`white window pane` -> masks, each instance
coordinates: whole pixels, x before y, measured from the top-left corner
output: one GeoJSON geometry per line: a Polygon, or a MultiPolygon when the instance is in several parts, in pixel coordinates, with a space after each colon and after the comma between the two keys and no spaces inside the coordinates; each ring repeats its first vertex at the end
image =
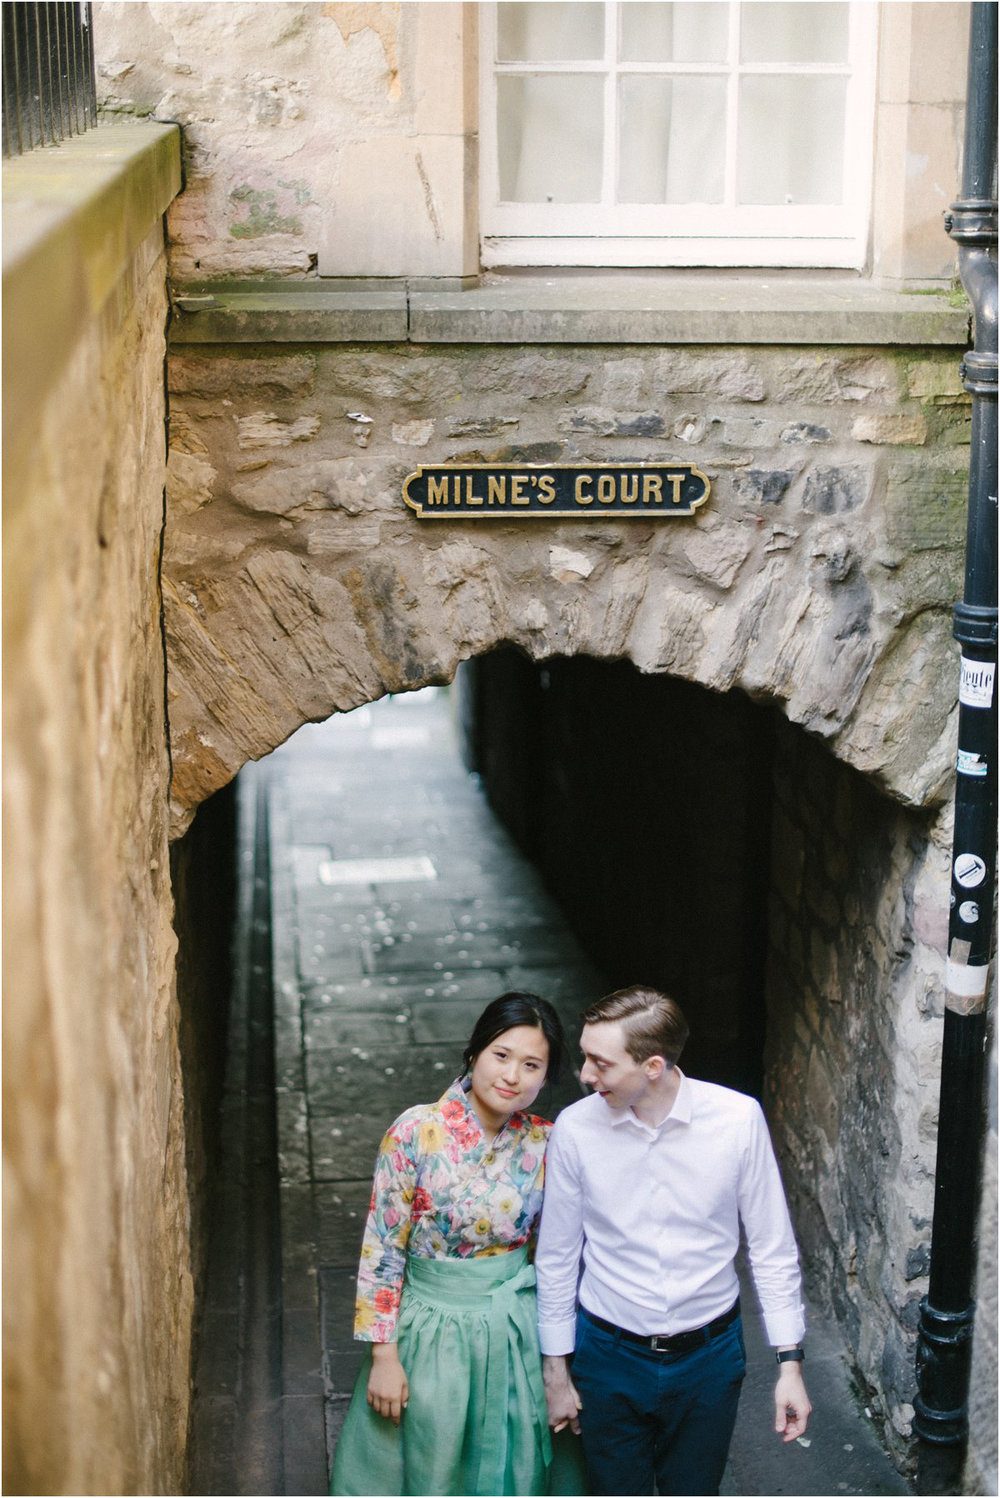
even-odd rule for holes
{"type": "Polygon", "coordinates": [[[500,197],[503,202],[596,202],[600,200],[603,146],[603,79],[596,75],[569,75],[541,77],[498,76],[498,136],[500,197]]]}
{"type": "Polygon", "coordinates": [[[679,0],[675,3],[653,3],[649,0],[629,0],[621,8],[620,58],[625,61],[654,63],[675,62],[725,62],[727,55],[729,6],[718,0],[679,0]]]}
{"type": "Polygon", "coordinates": [[[794,3],[790,0],[752,0],[741,5],[741,60],[745,63],[846,63],[848,53],[849,4],[834,0],[807,0],[803,3],[794,3]]]}
{"type": "Polygon", "coordinates": [[[722,201],[724,184],[726,84],[723,78],[688,76],[676,77],[634,76],[621,79],[619,97],[619,172],[618,201],[630,203],[716,203],[722,201]]]}
{"type": "Polygon", "coordinates": [[[743,78],[740,88],[738,179],[738,201],[743,204],[840,204],[843,200],[843,150],[845,119],[846,80],[842,77],[760,76],[743,78]]]}
{"type": "Polygon", "coordinates": [[[578,3],[558,3],[554,0],[530,0],[526,3],[507,3],[503,0],[497,7],[498,60],[502,62],[526,62],[600,60],[604,52],[604,4],[591,0],[582,0],[578,3]]]}

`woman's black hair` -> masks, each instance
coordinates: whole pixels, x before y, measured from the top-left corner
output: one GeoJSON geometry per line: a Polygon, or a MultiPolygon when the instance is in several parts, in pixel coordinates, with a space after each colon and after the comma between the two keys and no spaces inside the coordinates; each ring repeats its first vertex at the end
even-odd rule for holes
{"type": "Polygon", "coordinates": [[[549,1050],[546,1081],[553,1082],[558,1079],[565,1043],[561,1021],[550,1003],[534,994],[512,991],[503,994],[488,1004],[478,1019],[463,1055],[465,1076],[470,1070],[479,1054],[503,1032],[519,1026],[540,1027],[548,1043],[549,1050]]]}

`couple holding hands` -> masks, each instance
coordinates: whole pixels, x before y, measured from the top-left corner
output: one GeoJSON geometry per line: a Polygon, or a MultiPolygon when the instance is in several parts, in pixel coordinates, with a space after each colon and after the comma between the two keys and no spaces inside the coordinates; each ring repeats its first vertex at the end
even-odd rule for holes
{"type": "Polygon", "coordinates": [[[797,1252],[778,1170],[761,1109],[752,1097],[685,1076],[676,1065],[689,1031],[678,1005],[656,990],[633,986],[603,998],[583,1013],[581,1081],[594,1091],[563,1110],[554,1126],[530,1111],[540,1091],[558,1073],[565,1044],[553,1006],[529,993],[504,993],[483,1010],[464,1054],[464,1071],[437,1102],[410,1108],[392,1124],[381,1145],[360,1259],[355,1337],[369,1345],[337,1448],[332,1494],[653,1494],[715,1494],[722,1478],[746,1365],[735,1263],[742,1228],[767,1337],[776,1349],[775,1430],[787,1442],[803,1434],[811,1410],[802,1374],[804,1323],[797,1252]]]}

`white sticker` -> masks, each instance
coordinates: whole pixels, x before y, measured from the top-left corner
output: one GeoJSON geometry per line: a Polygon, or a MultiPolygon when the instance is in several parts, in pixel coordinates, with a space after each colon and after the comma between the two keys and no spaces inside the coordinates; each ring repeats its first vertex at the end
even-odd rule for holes
{"type": "Polygon", "coordinates": [[[960,906],[958,913],[961,920],[968,924],[975,924],[979,918],[979,907],[976,901],[964,901],[960,906]]]}
{"type": "Polygon", "coordinates": [[[957,767],[958,773],[979,778],[987,776],[988,771],[987,761],[980,753],[959,748],[958,753],[957,767]]]}
{"type": "Polygon", "coordinates": [[[986,865],[983,859],[973,853],[962,853],[955,859],[954,868],[955,879],[964,888],[975,888],[984,881],[986,874],[986,865]]]}
{"type": "Polygon", "coordinates": [[[961,660],[959,698],[960,702],[968,707],[988,709],[992,705],[993,698],[996,663],[972,660],[962,656],[961,660]]]}

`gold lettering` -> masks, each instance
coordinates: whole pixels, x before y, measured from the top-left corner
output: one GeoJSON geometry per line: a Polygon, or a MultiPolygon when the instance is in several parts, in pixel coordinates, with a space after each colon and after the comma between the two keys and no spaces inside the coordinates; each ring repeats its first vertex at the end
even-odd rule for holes
{"type": "Polygon", "coordinates": [[[615,479],[612,475],[606,474],[602,474],[598,480],[598,498],[601,503],[613,503],[615,498],[615,479]]]}
{"type": "Polygon", "coordinates": [[[592,477],[588,474],[581,474],[577,476],[575,487],[575,499],[577,504],[582,505],[590,505],[593,501],[593,495],[591,494],[585,496],[583,490],[584,485],[592,485],[592,477]]]}
{"type": "Polygon", "coordinates": [[[528,484],[529,480],[526,475],[511,475],[511,501],[512,505],[526,506],[530,505],[530,496],[525,494],[522,498],[522,488],[528,484]]]}
{"type": "Polygon", "coordinates": [[[671,501],[674,506],[681,506],[681,495],[680,490],[685,476],[681,474],[668,473],[666,477],[672,488],[672,496],[671,501]]]}
{"type": "Polygon", "coordinates": [[[637,474],[628,475],[623,473],[620,480],[620,499],[623,504],[635,503],[638,498],[639,490],[639,479],[637,474]]]}
{"type": "Polygon", "coordinates": [[[487,500],[488,504],[506,505],[506,475],[501,475],[499,478],[489,474],[487,500]]]}
{"type": "Polygon", "coordinates": [[[447,487],[448,483],[447,475],[439,479],[428,475],[427,505],[447,505],[448,501],[447,487]]]}
{"type": "Polygon", "coordinates": [[[473,490],[473,475],[466,475],[466,507],[482,506],[483,500],[481,496],[474,495],[473,490]]]}
{"type": "Polygon", "coordinates": [[[659,476],[647,473],[643,475],[643,504],[653,503],[662,504],[662,482],[659,476]]]}
{"type": "Polygon", "coordinates": [[[538,499],[541,504],[549,504],[553,502],[556,496],[555,486],[553,477],[548,473],[539,478],[538,491],[538,499]]]}

